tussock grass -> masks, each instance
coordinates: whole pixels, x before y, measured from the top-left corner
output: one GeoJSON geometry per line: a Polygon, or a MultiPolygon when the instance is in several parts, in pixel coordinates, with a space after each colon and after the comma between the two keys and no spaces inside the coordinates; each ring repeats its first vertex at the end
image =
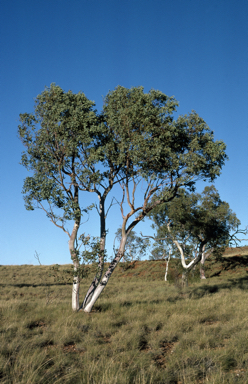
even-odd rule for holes
{"type": "MultiPolygon", "coordinates": [[[[197,270],[190,276],[188,288],[182,289],[179,278],[180,269],[176,260],[172,263],[169,275],[169,282],[164,282],[164,261],[150,262],[137,262],[130,268],[123,271],[122,266],[118,267],[102,295],[97,302],[91,314],[81,312],[71,313],[71,286],[60,282],[55,283],[53,278],[47,276],[50,266],[0,266],[1,289],[0,308],[0,382],[6,384],[60,383],[111,384],[180,384],[209,383],[215,384],[248,383],[248,308],[246,304],[248,297],[248,280],[246,269],[243,264],[232,270],[230,262],[225,266],[209,261],[206,270],[209,279],[199,282],[197,270]]],[[[81,287],[82,296],[88,287],[90,278],[81,287]]]]}

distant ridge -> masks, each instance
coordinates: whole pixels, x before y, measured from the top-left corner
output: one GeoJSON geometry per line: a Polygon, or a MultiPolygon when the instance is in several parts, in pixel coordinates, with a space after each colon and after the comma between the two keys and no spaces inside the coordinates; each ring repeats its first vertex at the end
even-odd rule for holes
{"type": "Polygon", "coordinates": [[[227,257],[242,256],[248,256],[248,246],[244,246],[240,247],[233,247],[226,248],[225,252],[223,253],[223,257],[227,257]]]}

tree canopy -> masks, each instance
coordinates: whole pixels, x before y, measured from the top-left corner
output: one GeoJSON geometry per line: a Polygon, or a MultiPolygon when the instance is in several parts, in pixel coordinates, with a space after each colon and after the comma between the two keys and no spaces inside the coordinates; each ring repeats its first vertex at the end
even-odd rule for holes
{"type": "Polygon", "coordinates": [[[78,299],[80,279],[78,272],[80,266],[77,247],[77,238],[82,214],[93,206],[86,207],[81,205],[80,193],[95,192],[99,198],[100,236],[99,273],[91,284],[83,304],[83,309],[89,312],[124,253],[127,238],[133,228],[160,204],[173,200],[181,187],[192,191],[197,180],[213,180],[219,175],[226,158],[225,145],[222,141],[214,141],[213,133],[202,118],[194,111],[187,115],[181,116],[174,120],[173,115],[179,103],[173,97],[169,97],[160,91],[154,89],[145,94],[143,87],[134,87],[130,89],[120,86],[109,92],[105,98],[102,112],[98,114],[94,108],[95,104],[81,92],[74,94],[70,91],[65,92],[58,86],[52,84],[36,98],[34,114],[25,113],[20,115],[19,135],[26,149],[22,157],[22,164],[33,174],[25,179],[23,190],[26,209],[42,208],[55,225],[65,231],[69,237],[69,247],[74,266],[73,309],[79,309],[78,299]],[[105,199],[116,184],[121,185],[122,197],[119,202],[122,218],[120,247],[101,282],[103,267],[106,231],[105,222],[106,218],[105,199]],[[67,220],[74,220],[73,232],[69,233],[65,226],[67,220]],[[137,190],[140,185],[142,194],[137,203],[137,190]],[[124,213],[124,200],[128,204],[129,211],[124,213]]]}
{"type": "MultiPolygon", "coordinates": [[[[237,229],[240,223],[236,215],[230,208],[229,204],[221,199],[219,194],[215,187],[213,185],[205,187],[202,193],[190,193],[183,189],[179,189],[177,197],[167,204],[162,204],[151,212],[150,217],[153,221],[156,229],[158,238],[165,237],[170,244],[175,244],[179,253],[184,258],[190,257],[199,262],[201,258],[198,252],[200,248],[206,253],[211,252],[219,255],[229,244],[231,233],[237,229]]],[[[189,266],[193,267],[196,264],[191,262],[189,266]]],[[[184,261],[182,265],[186,268],[184,261]]]]}

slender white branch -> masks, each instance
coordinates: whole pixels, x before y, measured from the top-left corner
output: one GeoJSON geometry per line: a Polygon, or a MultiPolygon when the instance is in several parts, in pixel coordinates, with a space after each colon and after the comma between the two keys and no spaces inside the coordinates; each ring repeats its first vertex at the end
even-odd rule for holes
{"type": "MultiPolygon", "coordinates": [[[[168,258],[166,264],[165,279],[165,281],[167,281],[168,269],[171,256],[172,249],[170,246],[169,251],[169,253],[168,258]]],[[[165,252],[164,250],[163,256],[165,256],[165,252]]]]}
{"type": "Polygon", "coordinates": [[[151,238],[156,241],[167,240],[167,237],[161,238],[156,238],[153,236],[147,236],[142,234],[142,232],[140,232],[141,236],[145,238],[151,238]]]}
{"type": "Polygon", "coordinates": [[[174,238],[171,233],[170,226],[170,222],[168,222],[167,225],[168,232],[170,233],[171,237],[172,240],[174,244],[175,244],[179,251],[181,256],[181,260],[183,268],[187,270],[188,269],[189,269],[193,266],[195,262],[198,257],[199,256],[194,257],[192,261],[187,265],[185,260],[185,256],[182,248],[178,241],[174,239],[174,238]]]}

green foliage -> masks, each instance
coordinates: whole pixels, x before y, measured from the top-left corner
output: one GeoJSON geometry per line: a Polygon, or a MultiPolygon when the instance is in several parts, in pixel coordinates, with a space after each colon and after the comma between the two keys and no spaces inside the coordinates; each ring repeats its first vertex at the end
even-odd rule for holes
{"type": "MultiPolygon", "coordinates": [[[[168,183],[168,177],[178,185],[193,187],[195,177],[213,180],[218,175],[226,157],[225,150],[225,144],[221,141],[213,142],[213,134],[203,120],[194,112],[186,116],[180,116],[175,122],[172,115],[178,105],[174,97],[169,97],[159,91],[153,90],[145,94],[142,87],[134,87],[130,89],[119,86],[113,91],[109,92],[105,99],[103,110],[103,116],[105,123],[108,127],[108,143],[105,148],[105,160],[115,151],[116,155],[114,161],[118,164],[124,163],[130,174],[134,174],[139,171],[144,178],[152,177],[152,179],[164,179],[164,184],[168,183]]],[[[168,189],[163,191],[170,195],[168,189]]]]}
{"type": "Polygon", "coordinates": [[[26,149],[22,156],[21,164],[33,172],[33,176],[25,178],[23,191],[26,208],[31,210],[37,207],[44,210],[51,221],[63,228],[66,220],[79,220],[80,215],[88,208],[80,209],[78,197],[78,183],[86,183],[90,185],[99,178],[98,172],[90,172],[89,167],[98,161],[97,151],[94,147],[94,136],[98,129],[96,113],[93,109],[94,103],[87,99],[83,93],[74,94],[70,91],[65,92],[58,86],[51,84],[50,88],[46,88],[35,100],[35,114],[20,114],[19,135],[26,149]],[[54,210],[63,208],[63,215],[56,214],[54,210]],[[42,201],[47,201],[47,207],[43,206],[42,201]]]}
{"type": "Polygon", "coordinates": [[[213,133],[202,119],[194,112],[174,120],[173,114],[178,104],[174,97],[169,97],[159,91],[153,90],[145,94],[142,86],[129,89],[119,86],[113,91],[109,92],[105,99],[102,116],[108,134],[105,138],[103,150],[103,163],[105,164],[111,155],[114,166],[120,167],[120,175],[122,175],[121,185],[123,192],[123,199],[120,204],[123,219],[122,236],[127,235],[148,213],[161,204],[173,200],[181,186],[194,191],[195,182],[200,179],[212,181],[218,176],[226,158],[225,150],[226,146],[222,141],[214,142],[213,133]],[[135,196],[137,187],[140,182],[144,183],[143,203],[135,205],[135,196]],[[123,203],[125,195],[130,209],[128,214],[124,216],[123,203]],[[136,213],[136,218],[126,223],[136,213]],[[156,192],[156,197],[152,199],[156,192]]]}
{"type": "Polygon", "coordinates": [[[95,237],[85,236],[85,234],[82,234],[79,238],[84,246],[84,249],[80,254],[79,260],[81,260],[81,269],[83,265],[84,271],[87,269],[87,275],[90,269],[86,266],[90,264],[91,266],[90,270],[92,271],[93,270],[96,274],[98,271],[98,263],[99,257],[107,258],[106,257],[106,250],[101,249],[101,245],[99,237],[95,237]]]}
{"type": "Polygon", "coordinates": [[[173,243],[173,237],[183,245],[185,254],[189,256],[196,250],[200,243],[206,244],[206,250],[214,248],[216,255],[220,254],[228,246],[231,232],[237,229],[240,223],[234,212],[230,209],[229,204],[221,200],[218,192],[213,185],[205,187],[203,194],[193,193],[187,193],[184,189],[180,189],[176,198],[169,203],[161,205],[151,212],[150,217],[154,222],[158,237],[163,237],[167,238],[167,243],[173,243]],[[170,233],[168,230],[168,223],[170,226],[170,233]]]}
{"type": "MultiPolygon", "coordinates": [[[[214,142],[212,133],[204,121],[194,112],[174,120],[172,115],[178,105],[174,97],[170,97],[154,89],[145,94],[142,86],[129,89],[119,86],[105,97],[102,115],[97,116],[93,103],[81,92],[74,94],[70,91],[65,92],[58,86],[51,84],[36,98],[34,114],[25,113],[20,115],[19,135],[27,149],[22,158],[22,164],[28,169],[33,171],[34,175],[25,179],[23,190],[26,208],[34,209],[35,205],[44,210],[52,222],[66,231],[64,225],[66,220],[79,220],[81,214],[90,208],[81,208],[79,202],[79,190],[100,192],[95,187],[106,178],[110,184],[105,188],[104,199],[116,182],[128,182],[135,176],[137,183],[140,178],[144,178],[150,183],[144,197],[148,199],[158,190],[162,193],[161,202],[171,200],[180,186],[194,188],[195,180],[201,178],[213,180],[219,174],[226,158],[224,143],[220,141],[214,142]],[[101,173],[96,167],[100,161],[105,167],[101,173]],[[63,208],[63,214],[59,215],[54,211],[63,208]],[[43,201],[47,201],[48,207],[44,208],[43,201]]],[[[147,214],[147,210],[143,208],[142,216],[137,222],[147,214]]]]}

